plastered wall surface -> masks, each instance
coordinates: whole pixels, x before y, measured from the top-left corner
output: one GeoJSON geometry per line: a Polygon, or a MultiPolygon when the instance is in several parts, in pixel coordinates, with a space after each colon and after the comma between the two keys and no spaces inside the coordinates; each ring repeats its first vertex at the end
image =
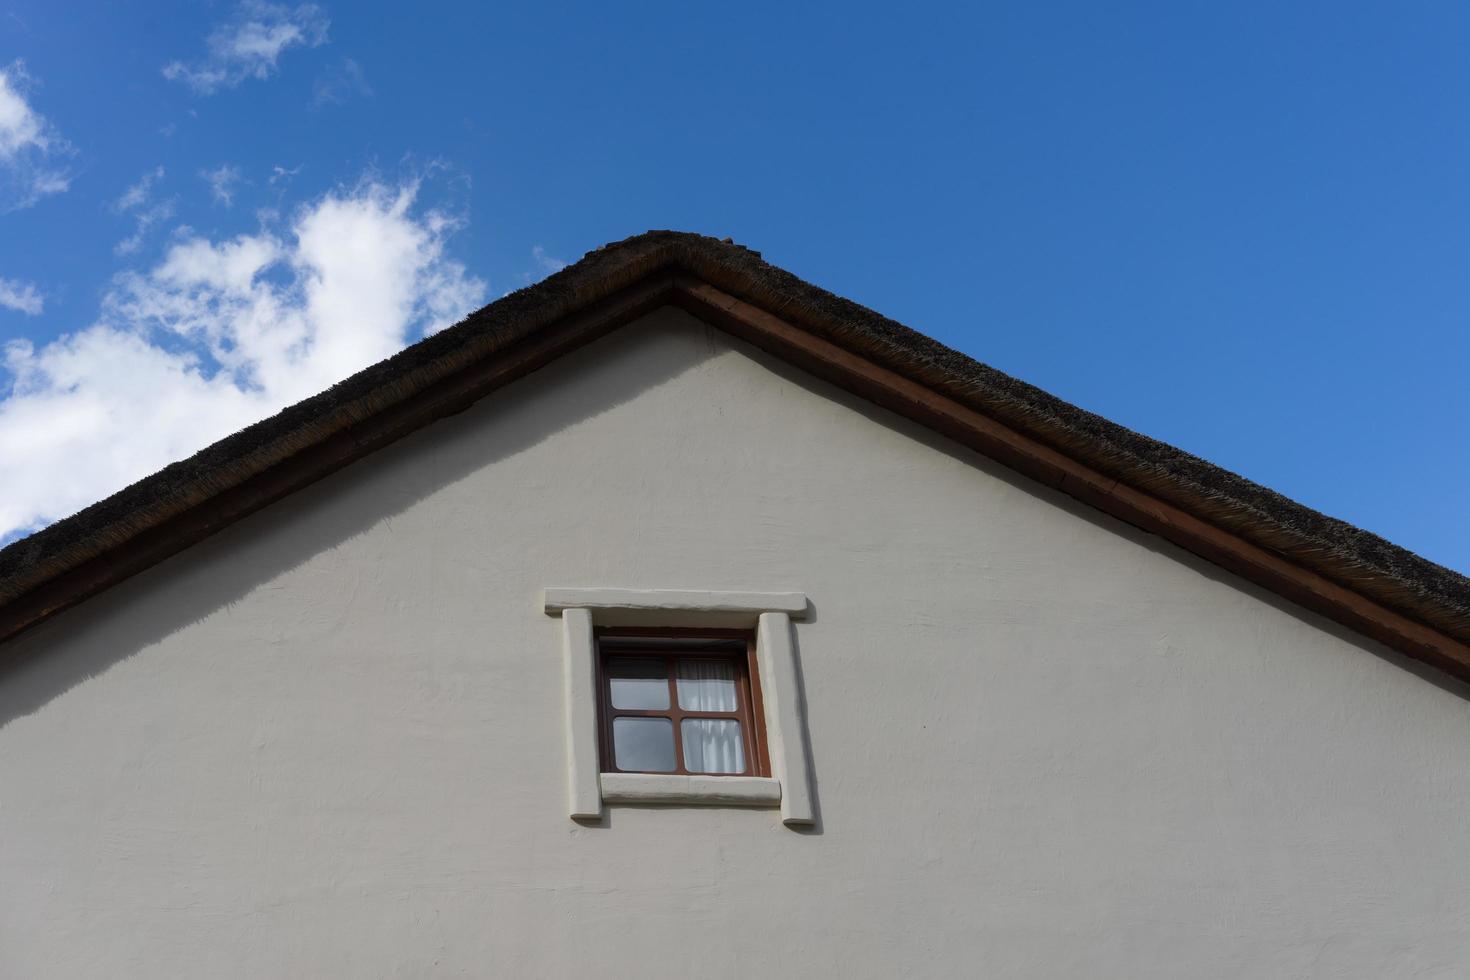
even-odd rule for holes
{"type": "Polygon", "coordinates": [[[662,311],[264,512],[20,638],[0,675],[0,978],[525,977],[1443,978],[1470,976],[1470,701],[1375,646],[748,349],[674,311],[662,311]],[[612,807],[601,826],[566,820],[559,621],[541,613],[540,590],[553,585],[806,591],[814,614],[797,628],[820,825],[798,834],[765,810],[612,807]]]}

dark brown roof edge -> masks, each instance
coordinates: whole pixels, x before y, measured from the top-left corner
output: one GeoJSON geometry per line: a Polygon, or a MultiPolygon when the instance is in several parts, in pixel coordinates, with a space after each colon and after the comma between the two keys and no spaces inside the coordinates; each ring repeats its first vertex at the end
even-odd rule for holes
{"type": "MultiPolygon", "coordinates": [[[[726,297],[769,314],[1005,426],[1128,487],[1163,502],[1350,591],[1443,633],[1460,644],[1470,643],[1470,579],[1366,532],[1331,518],[1205,461],[1072,406],[880,315],[796,278],[740,246],[686,233],[651,232],[603,247],[540,284],[507,296],[450,328],[303,401],[0,551],[0,640],[19,630],[5,628],[8,615],[20,629],[139,569],[116,560],[130,541],[140,555],[169,552],[296,488],[292,480],[277,478],[261,493],[262,478],[297,458],[322,457],[325,444],[345,462],[383,444],[379,417],[396,413],[403,418],[391,429],[399,435],[444,414],[425,393],[447,386],[469,400],[661,302],[689,303],[690,290],[672,285],[707,283],[726,297]],[[234,495],[236,504],[208,518],[209,504],[234,495]],[[519,369],[486,371],[494,361],[509,361],[519,369]],[[191,514],[187,533],[169,530],[191,514]]],[[[310,467],[298,463],[299,479],[312,480],[310,467]]]]}
{"type": "Polygon", "coordinates": [[[692,273],[735,295],[995,418],[1126,483],[1182,507],[1219,526],[1463,640],[1470,641],[1470,578],[1362,529],[1322,513],[1230,471],[1082,409],[971,358],[878,313],[812,285],[762,261],[758,254],[703,237],[690,242],[682,262],[692,273]]]}

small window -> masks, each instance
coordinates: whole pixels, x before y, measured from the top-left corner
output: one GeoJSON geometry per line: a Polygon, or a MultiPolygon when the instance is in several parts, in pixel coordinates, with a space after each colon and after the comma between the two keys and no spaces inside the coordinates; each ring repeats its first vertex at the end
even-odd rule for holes
{"type": "Polygon", "coordinates": [[[597,633],[601,679],[602,768],[603,772],[767,776],[770,772],[761,721],[763,714],[754,657],[754,635],[746,631],[701,631],[633,629],[604,629],[597,633]]]}

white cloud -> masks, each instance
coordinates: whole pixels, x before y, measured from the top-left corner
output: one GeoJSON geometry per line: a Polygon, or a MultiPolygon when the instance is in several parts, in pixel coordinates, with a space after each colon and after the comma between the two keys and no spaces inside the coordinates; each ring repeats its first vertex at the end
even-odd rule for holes
{"type": "Polygon", "coordinates": [[[215,203],[222,204],[227,208],[232,207],[234,187],[241,179],[240,171],[236,167],[229,165],[222,165],[214,171],[205,170],[200,172],[199,176],[209,184],[212,197],[215,203]]]}
{"type": "MultiPolygon", "coordinates": [[[[536,266],[535,270],[525,271],[518,274],[519,288],[523,288],[565,268],[568,263],[548,253],[542,245],[535,245],[531,250],[531,256],[536,266]]],[[[509,290],[503,295],[507,295],[514,290],[509,290]]]]}
{"type": "Polygon", "coordinates": [[[314,82],[312,104],[313,108],[321,108],[325,106],[345,103],[355,96],[369,97],[374,94],[360,66],[354,59],[345,58],[336,66],[322,73],[314,82]]]}
{"type": "Polygon", "coordinates": [[[300,209],[289,227],[214,241],[185,232],[153,269],[117,277],[96,324],[37,349],[23,340],[5,347],[3,370],[13,382],[0,410],[0,538],[45,525],[395,352],[409,342],[443,327],[483,302],[486,285],[445,254],[445,244],[457,224],[440,213],[415,209],[416,184],[393,187],[370,181],[328,194],[300,209]]]}
{"type": "Polygon", "coordinates": [[[74,149],[47,120],[33,109],[26,98],[32,81],[25,71],[23,62],[17,61],[0,69],[0,212],[11,211],[31,206],[47,195],[63,192],[69,188],[70,176],[57,160],[73,154],[74,149]]]}
{"type": "Polygon", "coordinates": [[[29,106],[18,87],[25,79],[22,62],[16,62],[0,72],[0,159],[9,158],[30,147],[47,150],[51,139],[46,121],[29,106]]]}
{"type": "Polygon", "coordinates": [[[123,256],[133,254],[140,250],[149,232],[154,226],[172,218],[176,209],[176,201],[172,198],[155,201],[153,192],[156,184],[165,177],[165,169],[158,165],[154,170],[144,173],[138,182],[128,188],[111,206],[116,214],[131,214],[134,219],[134,233],[121,241],[113,248],[116,255],[123,256]]]}
{"type": "Polygon", "coordinates": [[[114,247],[114,253],[119,256],[135,255],[142,247],[150,230],[156,225],[172,218],[175,213],[175,202],[171,199],[158,202],[145,209],[140,209],[135,215],[135,228],[134,233],[119,241],[114,247]]]}
{"type": "Polygon", "coordinates": [[[207,55],[192,64],[176,60],[164,66],[163,74],[166,79],[182,82],[199,94],[208,95],[222,88],[234,88],[249,78],[266,79],[276,72],[278,60],[284,51],[295,46],[316,47],[326,43],[329,21],[322,9],[314,4],[303,4],[294,8],[255,0],[244,0],[238,6],[232,19],[216,27],[207,40],[207,55]]]}
{"type": "Polygon", "coordinates": [[[44,298],[33,283],[0,277],[0,306],[29,315],[38,315],[43,311],[44,298]]]}
{"type": "Polygon", "coordinates": [[[160,165],[153,170],[144,173],[136,183],[127,188],[124,192],[112,205],[114,212],[123,213],[132,210],[148,202],[150,198],[154,184],[165,176],[165,169],[160,165]]]}
{"type": "Polygon", "coordinates": [[[558,258],[549,255],[541,245],[535,245],[532,250],[532,255],[541,271],[548,275],[562,270],[567,266],[566,262],[558,258]]]}

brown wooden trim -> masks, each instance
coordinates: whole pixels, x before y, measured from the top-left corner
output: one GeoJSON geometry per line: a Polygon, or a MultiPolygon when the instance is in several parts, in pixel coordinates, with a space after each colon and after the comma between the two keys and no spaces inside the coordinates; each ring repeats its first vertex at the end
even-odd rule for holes
{"type": "Polygon", "coordinates": [[[693,639],[741,639],[754,635],[750,629],[713,627],[705,628],[695,627],[641,626],[598,626],[595,631],[597,636],[648,637],[669,637],[674,638],[685,637],[693,639]]]}
{"type": "Polygon", "coordinates": [[[644,280],[532,336],[423,389],[358,424],[342,430],[165,521],[0,608],[0,643],[40,622],[157,563],[266,506],[439,419],[464,411],[479,399],[668,302],[673,278],[664,273],[644,280]]]}
{"type": "Polygon", "coordinates": [[[772,772],[768,739],[765,728],[765,713],[757,654],[756,635],[752,631],[748,637],[746,653],[747,675],[750,685],[751,735],[755,748],[756,774],[769,776],[772,772]]]}
{"type": "Polygon", "coordinates": [[[937,431],[1055,489],[1168,541],[1328,618],[1461,679],[1470,680],[1470,646],[1205,521],[1169,503],[1120,482],[985,415],[766,312],[694,277],[678,276],[675,285],[675,302],[688,312],[845,389],[937,431]]]}

